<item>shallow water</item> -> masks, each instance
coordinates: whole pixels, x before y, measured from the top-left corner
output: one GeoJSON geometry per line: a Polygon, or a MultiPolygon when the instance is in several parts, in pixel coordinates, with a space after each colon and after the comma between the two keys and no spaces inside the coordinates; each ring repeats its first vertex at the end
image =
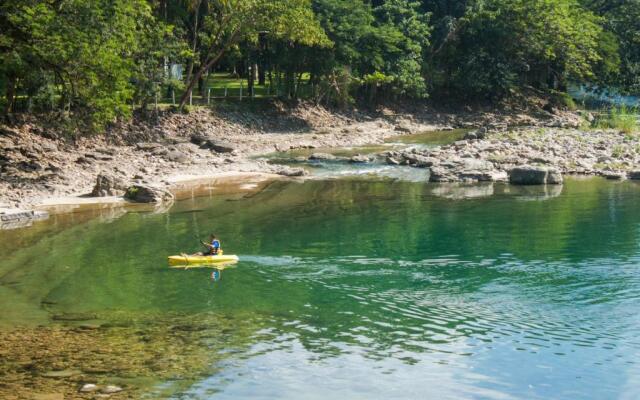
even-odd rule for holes
{"type": "MultiPolygon", "coordinates": [[[[640,293],[640,185],[633,182],[613,183],[598,179],[581,180],[569,179],[563,187],[514,187],[506,185],[441,185],[374,179],[344,179],[273,183],[260,193],[244,196],[212,196],[178,202],[168,213],[112,213],[104,217],[59,216],[24,230],[0,232],[0,325],[5,332],[24,326],[68,324],[58,316],[92,313],[99,323],[127,320],[142,326],[162,321],[202,332],[201,355],[217,355],[189,381],[162,378],[147,389],[150,397],[200,398],[305,399],[341,398],[372,399],[404,398],[471,399],[634,399],[640,392],[640,319],[638,312],[640,293]],[[196,239],[211,231],[220,234],[226,254],[239,254],[241,262],[222,271],[219,280],[211,280],[211,268],[168,269],[166,255],[198,250],[196,239]]],[[[187,354],[168,346],[174,358],[198,358],[198,349],[187,354]]]]}
{"type": "Polygon", "coordinates": [[[391,150],[404,150],[413,148],[420,149],[431,148],[452,143],[462,138],[469,130],[463,129],[442,131],[430,131],[416,134],[396,136],[386,139],[384,144],[334,148],[293,149],[289,151],[272,153],[264,157],[273,163],[302,167],[312,176],[323,179],[344,178],[378,178],[399,179],[404,181],[421,182],[428,181],[428,169],[406,168],[402,166],[388,165],[384,159],[379,157],[372,162],[366,163],[350,163],[348,158],[360,154],[373,156],[391,150]],[[333,154],[338,159],[332,160],[311,160],[305,159],[315,153],[333,154]]]}

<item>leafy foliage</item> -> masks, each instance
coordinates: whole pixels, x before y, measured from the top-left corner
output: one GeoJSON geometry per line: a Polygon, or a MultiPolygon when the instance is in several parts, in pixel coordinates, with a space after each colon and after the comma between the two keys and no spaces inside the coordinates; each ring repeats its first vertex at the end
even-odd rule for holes
{"type": "Polygon", "coordinates": [[[458,22],[459,26],[455,39],[450,42],[439,65],[448,64],[444,85],[459,93],[470,93],[477,96],[500,96],[519,86],[528,84],[543,88],[564,89],[570,80],[580,80],[594,78],[594,65],[603,60],[600,44],[602,32],[599,18],[592,13],[580,7],[575,0],[487,0],[476,2],[458,22]]]}
{"type": "Polygon", "coordinates": [[[246,80],[250,92],[255,80],[275,94],[294,99],[304,94],[316,100],[344,106],[361,100],[372,104],[389,99],[453,98],[457,100],[498,99],[530,86],[571,103],[562,94],[570,83],[612,86],[629,93],[640,93],[640,1],[568,0],[144,0],[73,0],[57,1],[31,0],[6,0],[0,3],[0,86],[3,112],[59,110],[61,115],[87,119],[96,130],[115,119],[129,116],[136,105],[145,110],[155,99],[178,92],[182,109],[194,92],[204,94],[210,73],[222,70],[246,80]],[[174,68],[182,69],[182,75],[171,75],[174,68]]]}
{"type": "MultiPolygon", "coordinates": [[[[134,93],[130,80],[136,67],[134,62],[143,48],[141,39],[153,25],[149,4],[141,0],[98,0],[94,1],[70,0],[59,4],[51,2],[10,0],[2,3],[0,12],[4,26],[8,27],[1,40],[3,44],[1,56],[4,74],[9,87],[21,89],[39,98],[58,103],[61,108],[68,110],[79,107],[90,111],[90,121],[95,127],[99,127],[119,116],[127,116],[131,111],[128,104],[134,93]]],[[[6,99],[9,107],[15,99],[6,99]]],[[[146,52],[142,58],[150,56],[146,52]]]]}

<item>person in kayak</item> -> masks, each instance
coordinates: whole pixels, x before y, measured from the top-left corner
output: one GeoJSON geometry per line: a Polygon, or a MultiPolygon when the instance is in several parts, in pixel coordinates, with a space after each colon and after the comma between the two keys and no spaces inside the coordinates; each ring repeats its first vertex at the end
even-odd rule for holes
{"type": "Polygon", "coordinates": [[[202,245],[206,247],[208,249],[206,251],[201,253],[201,255],[217,255],[220,251],[220,242],[216,237],[214,234],[211,234],[209,238],[209,243],[202,241],[202,245]]]}

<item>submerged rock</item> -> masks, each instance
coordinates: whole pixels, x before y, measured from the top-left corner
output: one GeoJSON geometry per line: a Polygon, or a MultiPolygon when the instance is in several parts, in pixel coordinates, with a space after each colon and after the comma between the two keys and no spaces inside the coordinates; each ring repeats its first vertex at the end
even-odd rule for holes
{"type": "Polygon", "coordinates": [[[53,320],[58,321],[82,321],[93,320],[97,318],[97,314],[87,313],[63,313],[61,314],[57,314],[52,317],[53,320]]]}
{"type": "Polygon", "coordinates": [[[308,158],[308,160],[335,160],[336,158],[337,157],[333,155],[328,153],[312,153],[308,158]]]}
{"type": "Polygon", "coordinates": [[[281,167],[283,168],[281,168],[274,172],[279,175],[291,177],[298,177],[307,175],[307,171],[305,169],[301,168],[281,167]]]}
{"type": "Polygon", "coordinates": [[[489,183],[468,185],[458,183],[456,184],[436,185],[432,191],[435,196],[457,200],[464,199],[488,197],[492,196],[494,193],[494,188],[493,183],[489,183]]]}
{"type": "Polygon", "coordinates": [[[46,211],[27,210],[8,208],[0,208],[0,229],[11,229],[28,226],[34,221],[43,220],[47,219],[49,215],[46,211]]]}
{"type": "Polygon", "coordinates": [[[387,156],[386,161],[387,164],[392,165],[400,165],[400,161],[395,158],[391,156],[387,156]]]}
{"type": "Polygon", "coordinates": [[[141,203],[153,203],[172,202],[174,198],[173,194],[166,190],[161,188],[143,184],[136,184],[129,187],[126,192],[124,197],[131,201],[141,203]]]}
{"type": "Polygon", "coordinates": [[[512,168],[509,172],[509,183],[516,185],[531,185],[554,184],[560,184],[564,182],[560,172],[553,168],[534,166],[520,166],[512,168]]]}
{"type": "Polygon", "coordinates": [[[368,163],[373,161],[373,158],[369,156],[365,155],[363,155],[357,154],[359,155],[352,156],[349,160],[350,163],[368,163]]]}
{"type": "Polygon", "coordinates": [[[40,374],[41,376],[49,378],[67,378],[79,375],[81,375],[83,371],[70,369],[68,370],[63,370],[47,371],[40,374]]]}

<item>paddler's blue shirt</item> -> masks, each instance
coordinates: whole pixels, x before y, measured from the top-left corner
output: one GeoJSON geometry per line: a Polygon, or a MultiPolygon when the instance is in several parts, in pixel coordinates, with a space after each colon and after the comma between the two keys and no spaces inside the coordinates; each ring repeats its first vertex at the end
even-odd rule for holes
{"type": "Polygon", "coordinates": [[[214,239],[211,244],[212,244],[213,248],[217,250],[220,248],[220,243],[218,239],[214,239]]]}

